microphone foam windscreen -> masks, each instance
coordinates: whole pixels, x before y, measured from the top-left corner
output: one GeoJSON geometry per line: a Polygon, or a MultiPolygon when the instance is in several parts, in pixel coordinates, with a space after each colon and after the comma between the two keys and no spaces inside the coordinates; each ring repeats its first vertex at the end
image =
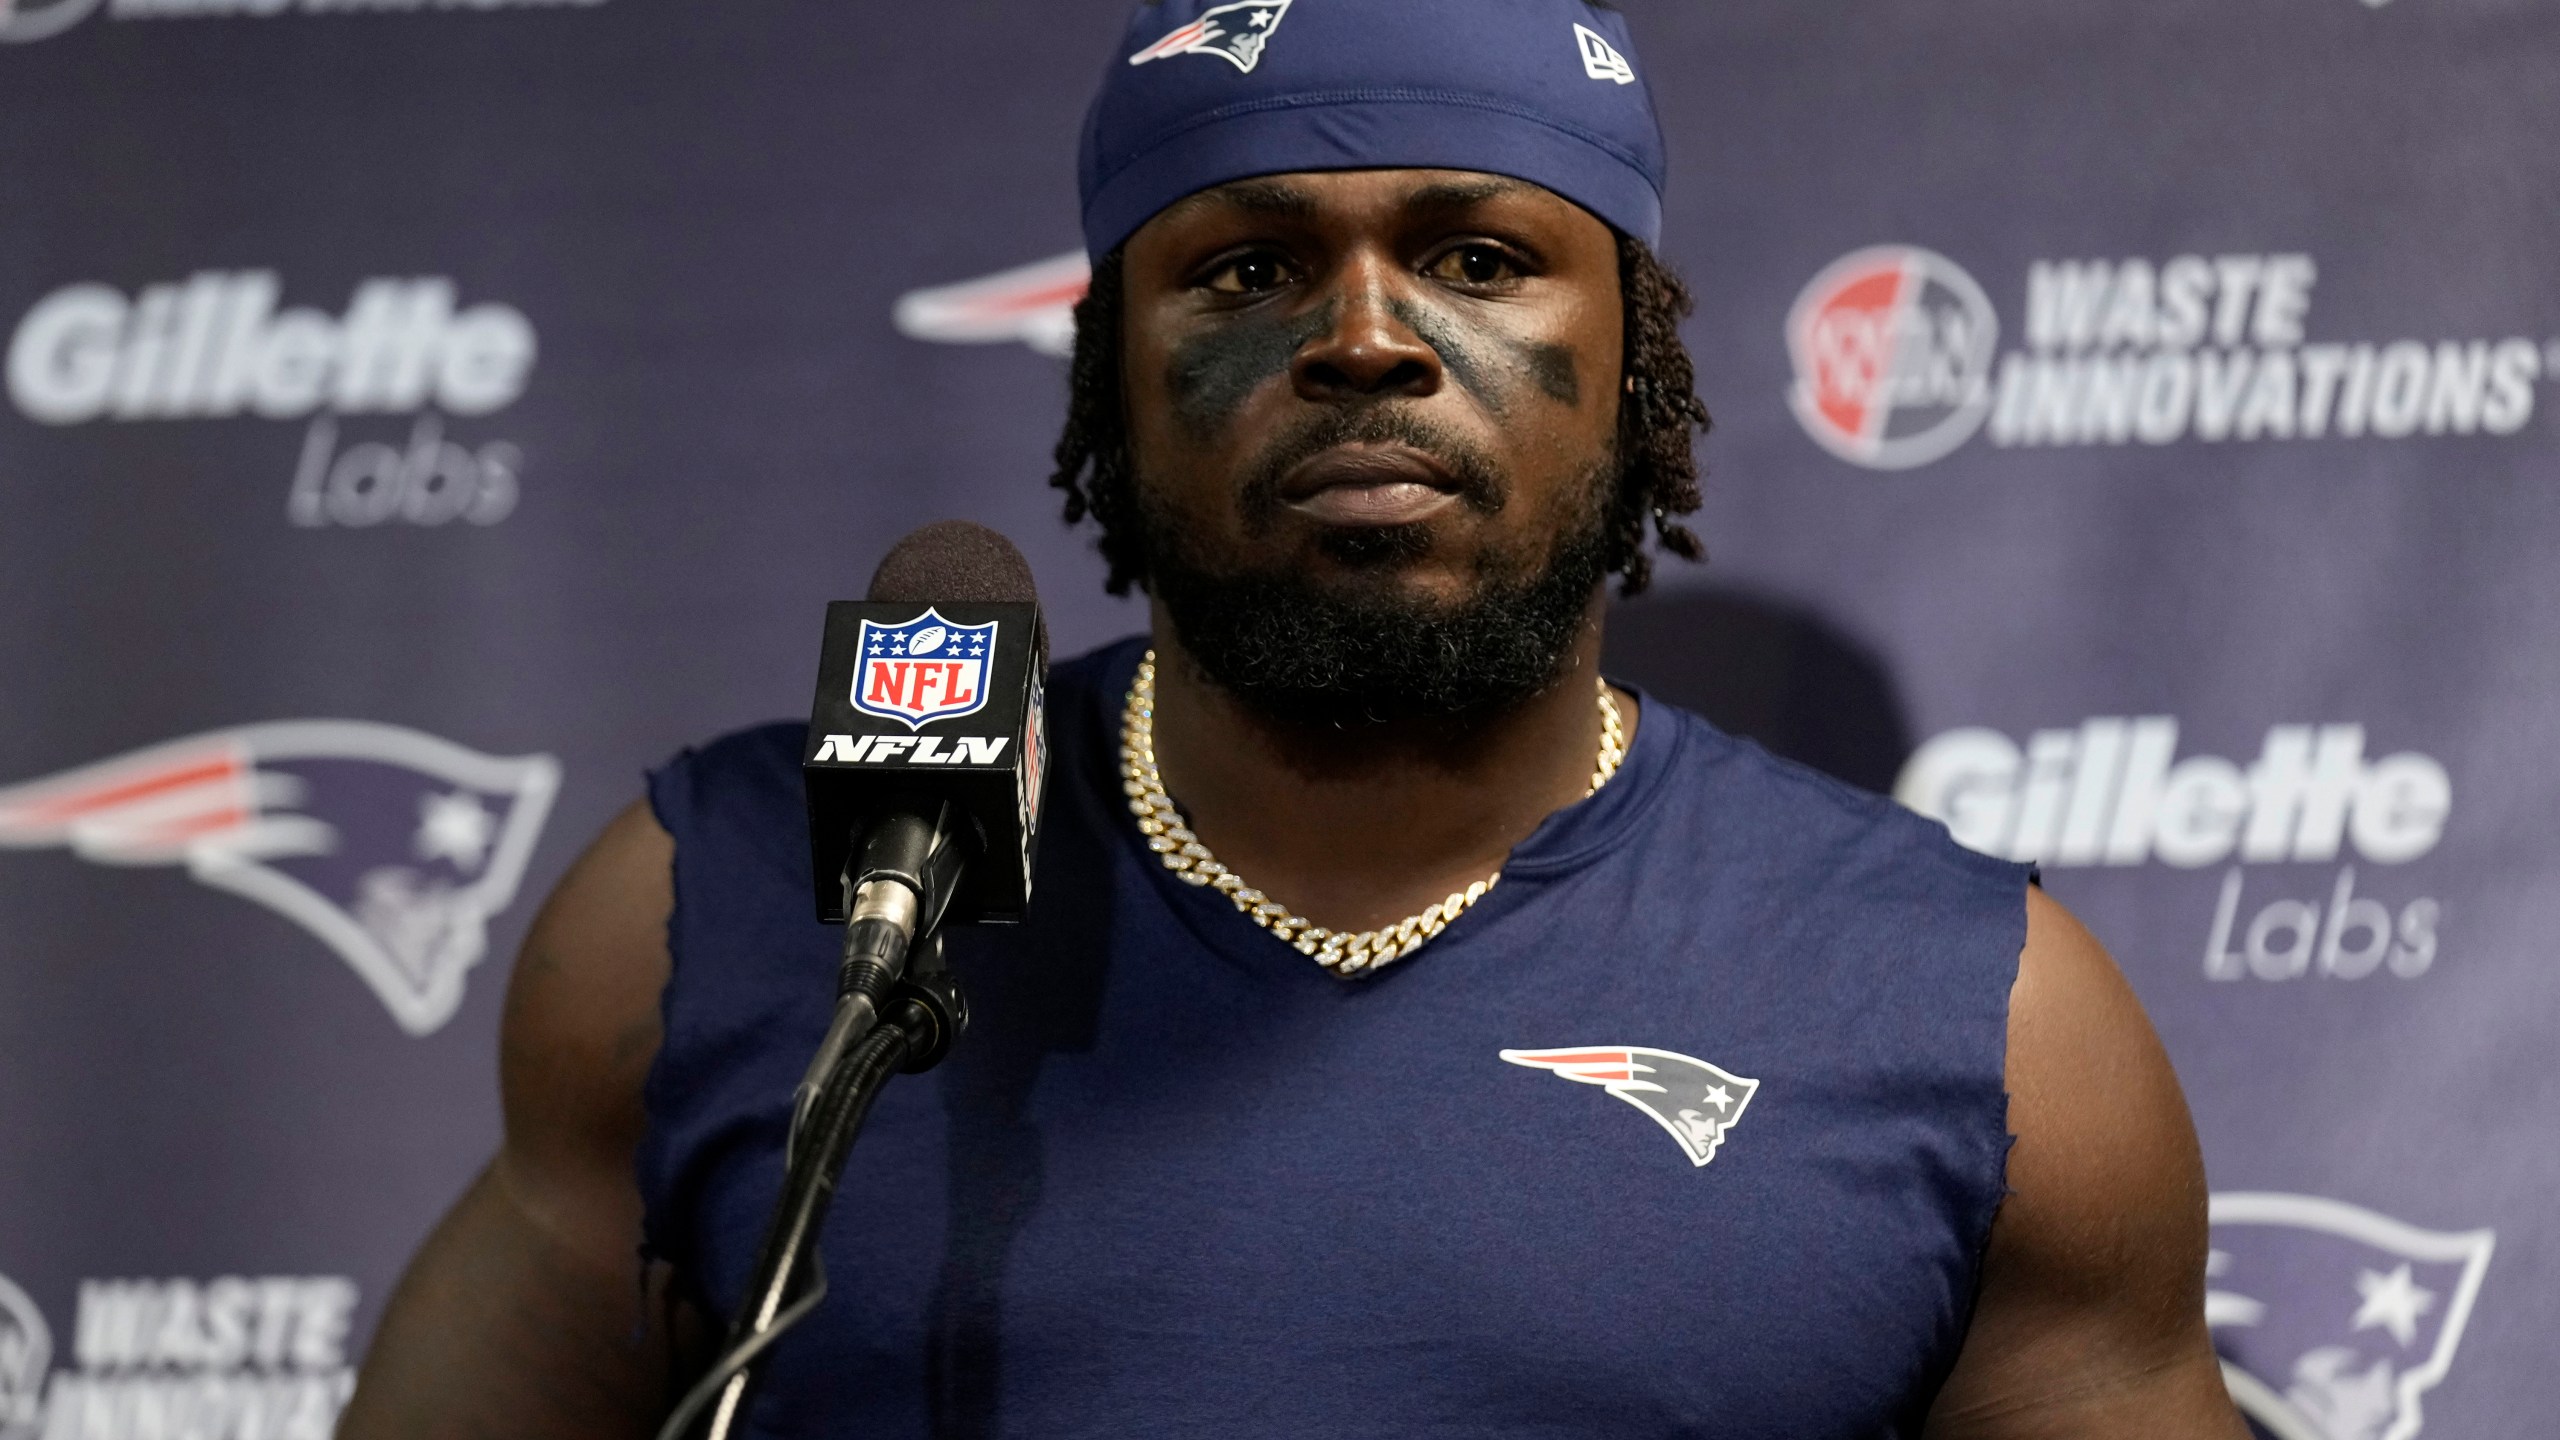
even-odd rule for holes
{"type": "Polygon", "coordinates": [[[883,558],[870,583],[867,599],[874,602],[932,603],[937,602],[1037,604],[1034,579],[1027,561],[1008,539],[984,526],[961,519],[931,523],[908,534],[883,558]]]}

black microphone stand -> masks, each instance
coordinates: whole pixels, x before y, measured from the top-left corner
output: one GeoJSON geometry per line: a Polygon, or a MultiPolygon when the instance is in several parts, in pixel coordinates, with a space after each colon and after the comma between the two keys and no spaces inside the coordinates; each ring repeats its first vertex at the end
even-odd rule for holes
{"type": "Polygon", "coordinates": [[[821,1303],[828,1287],[816,1240],[854,1141],[879,1094],[895,1074],[927,1071],[943,1059],[968,1022],[965,996],[944,963],[938,924],[969,853],[947,805],[929,825],[916,817],[895,817],[873,832],[844,879],[851,897],[837,1011],[817,1055],[795,1093],[781,1196],[767,1228],[726,1350],[672,1410],[658,1432],[658,1440],[685,1440],[707,1413],[706,1440],[725,1440],[743,1413],[758,1364],[777,1340],[821,1303]]]}

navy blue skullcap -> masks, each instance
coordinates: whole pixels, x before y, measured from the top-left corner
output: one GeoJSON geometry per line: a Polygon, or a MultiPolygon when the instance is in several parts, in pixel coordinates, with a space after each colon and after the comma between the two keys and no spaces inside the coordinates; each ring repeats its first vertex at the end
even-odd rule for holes
{"type": "Polygon", "coordinates": [[[1378,168],[1443,168],[1500,174],[1532,182],[1575,202],[1619,230],[1653,244],[1658,239],[1665,165],[1661,132],[1622,17],[1581,0],[1162,0],[1140,6],[1086,117],[1079,168],[1084,233],[1091,256],[1101,258],[1167,205],[1196,191],[1246,177],[1286,172],[1378,168]]]}

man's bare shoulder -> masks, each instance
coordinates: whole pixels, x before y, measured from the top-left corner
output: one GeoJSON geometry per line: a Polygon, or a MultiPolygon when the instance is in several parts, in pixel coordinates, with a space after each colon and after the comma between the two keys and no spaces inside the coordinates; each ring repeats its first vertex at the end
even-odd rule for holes
{"type": "Polygon", "coordinates": [[[647,1126],[642,1091],[662,1038],[660,999],[671,969],[666,927],[672,909],[674,842],[643,801],[618,814],[565,876],[531,927],[509,987],[501,1033],[501,1083],[508,1131],[500,1163],[507,1178],[538,1190],[567,1183],[585,1190],[612,1180],[618,1201],[638,1205],[628,1166],[647,1126]]]}
{"type": "Polygon", "coordinates": [[[1930,1434],[1939,1437],[2235,1437],[2242,1433],[2222,1386],[2202,1318],[2207,1198],[2199,1149],[2175,1075],[2133,992],[2108,954],[2068,910],[2035,888],[2027,900],[2027,935],[2011,1000],[2007,1078],[2012,1146],[2006,1197],[1994,1225],[1977,1307],[1965,1349],[1933,1412],[1930,1434]]]}
{"type": "Polygon", "coordinates": [[[561,881],[531,926],[510,985],[500,1039],[505,1135],[498,1153],[431,1236],[394,1293],[338,1433],[366,1440],[503,1433],[564,1439],[646,1433],[704,1340],[705,1326],[674,1299],[662,1266],[638,1284],[643,1208],[633,1161],[647,1124],[642,1090],[660,1043],[659,998],[670,970],[665,927],[671,910],[673,842],[643,802],[618,815],[561,881]]]}

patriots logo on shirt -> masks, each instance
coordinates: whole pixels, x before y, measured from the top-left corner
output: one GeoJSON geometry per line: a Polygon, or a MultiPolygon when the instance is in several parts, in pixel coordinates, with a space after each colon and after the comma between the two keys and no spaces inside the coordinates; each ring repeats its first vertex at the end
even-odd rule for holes
{"type": "Polygon", "coordinates": [[[1172,31],[1129,57],[1128,64],[1137,65],[1178,55],[1211,54],[1228,60],[1242,73],[1254,70],[1271,36],[1275,33],[1293,0],[1242,0],[1209,8],[1195,20],[1172,31]]]}
{"type": "Polygon", "coordinates": [[[249,898],[289,917],[326,943],[366,981],[408,1034],[430,1034],[449,1020],[460,1003],[467,973],[487,952],[487,921],[512,901],[560,783],[560,765],[550,756],[492,757],[418,731],[369,721],[309,720],[240,725],[158,745],[0,791],[0,848],[65,848],[94,863],[125,866],[182,865],[201,883],[249,898]]]}
{"type": "Polygon", "coordinates": [[[1597,1086],[1639,1109],[1674,1138],[1696,1167],[1710,1163],[1728,1131],[1740,1118],[1761,1082],[1736,1075],[1710,1063],[1675,1052],[1640,1047],[1608,1046],[1545,1050],[1501,1050],[1498,1058],[1516,1065],[1544,1069],[1564,1079],[1597,1086]]]}
{"type": "Polygon", "coordinates": [[[2494,1248],[2494,1231],[2429,1231],[2360,1207],[2321,1197],[2268,1192],[2213,1195],[2206,1314],[2221,1353],[2226,1384],[2243,1412],[2274,1440],[2415,1440],[2424,1426],[2423,1396],[2447,1376],[2494,1248]]]}

